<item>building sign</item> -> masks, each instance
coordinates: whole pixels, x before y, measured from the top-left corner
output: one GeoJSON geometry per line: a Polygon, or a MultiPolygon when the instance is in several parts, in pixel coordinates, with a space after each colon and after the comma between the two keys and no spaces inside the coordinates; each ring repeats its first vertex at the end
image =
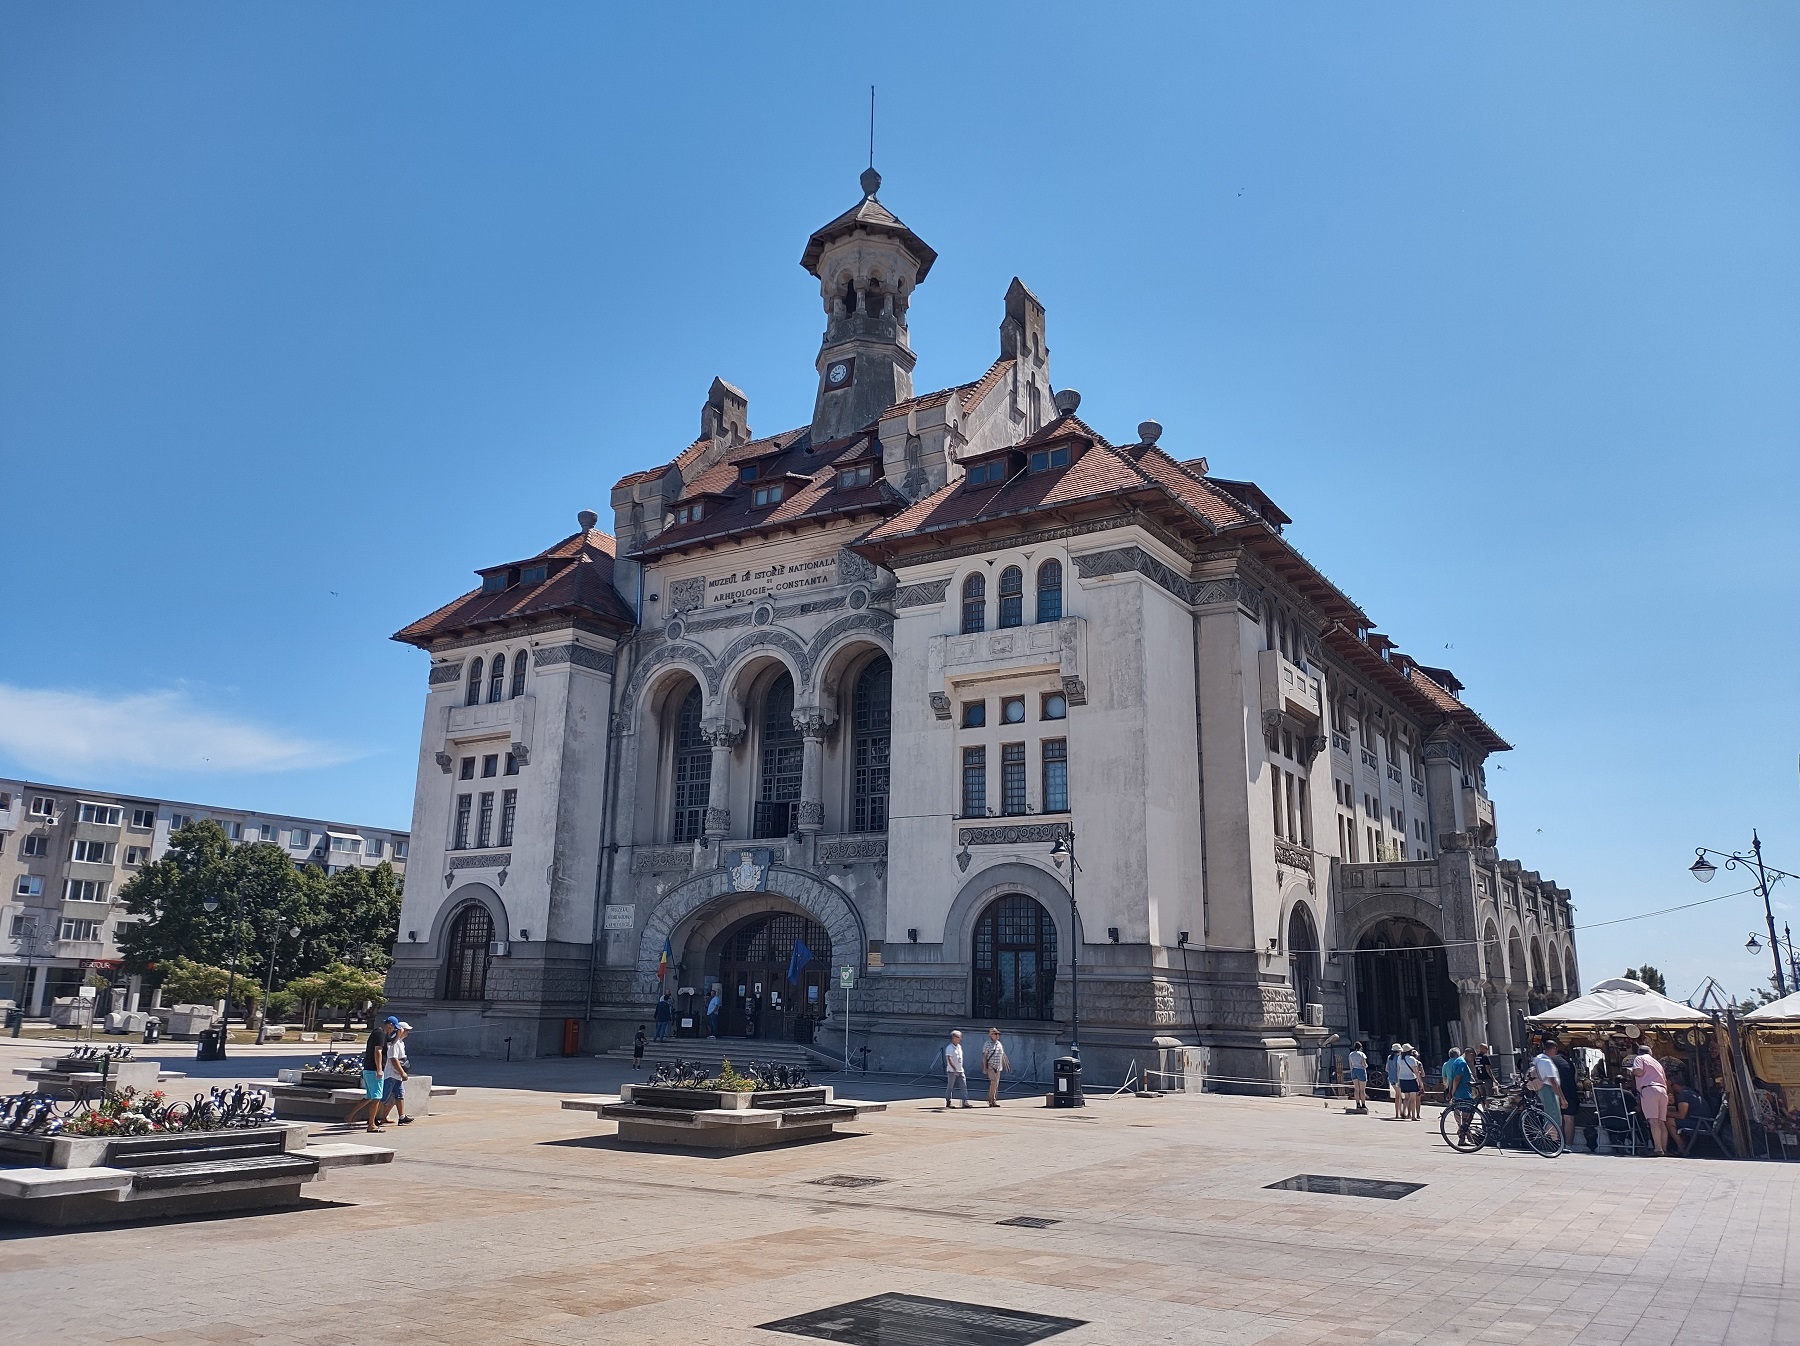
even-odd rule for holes
{"type": "Polygon", "coordinates": [[[708,602],[714,604],[730,603],[767,596],[784,594],[837,583],[838,555],[834,553],[823,557],[757,566],[707,579],[708,602]]]}
{"type": "Polygon", "coordinates": [[[635,924],[635,904],[614,904],[604,908],[604,929],[608,931],[628,931],[633,929],[635,924]]]}

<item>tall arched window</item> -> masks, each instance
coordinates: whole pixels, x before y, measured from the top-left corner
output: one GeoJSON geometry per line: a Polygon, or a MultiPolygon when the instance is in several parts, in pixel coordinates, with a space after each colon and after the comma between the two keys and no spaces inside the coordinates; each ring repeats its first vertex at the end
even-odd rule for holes
{"type": "Polygon", "coordinates": [[[513,662],[513,671],[510,697],[516,698],[522,695],[525,687],[526,667],[526,652],[522,650],[515,654],[513,662]]]}
{"type": "Polygon", "coordinates": [[[1041,623],[1059,621],[1063,615],[1063,585],[1062,568],[1059,561],[1052,559],[1042,563],[1037,572],[1037,621],[1041,623]]]}
{"type": "Polygon", "coordinates": [[[794,688],[791,676],[784,671],[770,686],[765,696],[762,722],[760,790],[755,809],[753,836],[762,838],[785,837],[793,830],[792,812],[801,792],[803,747],[801,735],[793,720],[794,688]]]}
{"type": "Polygon", "coordinates": [[[999,606],[997,627],[1003,629],[1021,626],[1023,621],[1023,579],[1021,567],[1009,566],[1002,570],[999,582],[999,606]]]}
{"type": "Polygon", "coordinates": [[[1047,911],[1034,899],[1020,893],[997,898],[981,915],[975,929],[973,969],[973,1016],[978,1019],[1052,1020],[1056,961],[1056,929],[1047,911]]]}
{"type": "Polygon", "coordinates": [[[483,660],[477,657],[470,666],[465,703],[470,706],[480,704],[482,689],[482,677],[484,666],[483,660]]]}
{"type": "Polygon", "coordinates": [[[961,631],[966,634],[983,631],[985,627],[985,577],[978,572],[969,575],[965,581],[962,593],[962,618],[961,631]]]}
{"type": "Polygon", "coordinates": [[[679,843],[691,841],[704,835],[705,815],[709,803],[711,752],[701,730],[702,697],[699,687],[695,684],[681,703],[675,723],[672,842],[679,843]]]}
{"type": "Polygon", "coordinates": [[[884,655],[871,660],[858,679],[855,689],[853,715],[853,813],[851,830],[858,832],[879,832],[887,830],[890,769],[891,663],[884,655]]]}
{"type": "Polygon", "coordinates": [[[489,685],[488,702],[493,703],[502,701],[505,685],[506,656],[502,654],[494,657],[489,685]]]}
{"type": "Polygon", "coordinates": [[[485,983],[494,932],[492,918],[487,908],[480,902],[469,902],[453,918],[449,928],[445,999],[455,1001],[477,1001],[485,998],[485,983]]]}
{"type": "Polygon", "coordinates": [[[1319,1003],[1318,984],[1318,942],[1311,916],[1304,904],[1296,903],[1290,916],[1287,940],[1290,970],[1290,982],[1294,992],[1298,1009],[1304,1020],[1305,1008],[1308,1004],[1319,1003]]]}

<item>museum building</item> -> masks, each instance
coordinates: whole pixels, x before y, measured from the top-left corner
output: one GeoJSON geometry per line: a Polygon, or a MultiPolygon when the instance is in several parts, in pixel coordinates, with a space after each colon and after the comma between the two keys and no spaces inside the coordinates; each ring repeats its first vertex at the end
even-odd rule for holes
{"type": "Polygon", "coordinates": [[[1166,450],[1154,421],[1116,444],[1080,419],[1076,393],[1052,390],[1044,306],[1016,279],[1004,296],[996,360],[967,384],[916,395],[907,314],[936,254],[880,202],[872,169],[857,205],[810,236],[800,262],[817,281],[825,315],[812,422],[771,436],[752,432],[746,394],[715,379],[693,444],[614,486],[611,535],[585,510],[575,533],[533,556],[479,569],[479,586],[395,635],[430,655],[412,834],[415,879],[405,894],[389,1000],[439,1051],[524,1057],[624,1043],[667,989],[680,1031],[701,1036],[716,987],[719,1037],[846,1047],[873,1069],[929,1069],[950,1028],[1002,1027],[1023,1074],[1044,1078],[1075,1029],[1090,1072],[1117,1078],[1161,1036],[1204,1046],[1214,1075],[1249,1087],[1306,1088],[1331,1044],[1409,1040],[1434,1061],[1454,1042],[1513,1047],[1523,1014],[1579,991],[1569,893],[1500,855],[1484,761],[1509,746],[1463,701],[1454,675],[1410,658],[1285,538],[1290,520],[1261,489],[1166,450]]]}

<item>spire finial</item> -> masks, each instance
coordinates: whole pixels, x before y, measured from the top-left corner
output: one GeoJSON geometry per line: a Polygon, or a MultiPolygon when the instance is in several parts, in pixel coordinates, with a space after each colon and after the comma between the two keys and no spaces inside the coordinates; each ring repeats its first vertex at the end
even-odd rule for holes
{"type": "Polygon", "coordinates": [[[860,176],[860,184],[866,198],[871,198],[875,197],[882,180],[880,174],[871,166],[864,170],[860,176]]]}
{"type": "Polygon", "coordinates": [[[875,96],[876,88],[872,83],[870,91],[869,165],[860,176],[860,183],[866,199],[875,197],[881,183],[881,177],[874,167],[875,96]]]}

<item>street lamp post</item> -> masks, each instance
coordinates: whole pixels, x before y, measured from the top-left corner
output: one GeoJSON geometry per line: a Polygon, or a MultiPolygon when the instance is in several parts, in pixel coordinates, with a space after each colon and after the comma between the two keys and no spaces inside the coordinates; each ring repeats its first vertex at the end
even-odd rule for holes
{"type": "MultiPolygon", "coordinates": [[[[224,1018],[219,1031],[218,1047],[219,1059],[225,1059],[228,1036],[229,1014],[235,990],[235,979],[242,949],[242,926],[239,920],[240,904],[235,898],[232,907],[232,922],[234,930],[234,947],[229,974],[224,1018]]],[[[209,913],[217,912],[221,904],[217,897],[209,895],[202,904],[209,913]]]]}
{"type": "Polygon", "coordinates": [[[1718,856],[1724,861],[1723,868],[1753,868],[1758,878],[1756,890],[1763,900],[1778,993],[1784,997],[1788,992],[1788,984],[1773,916],[1770,889],[1771,876],[1778,880],[1782,878],[1796,879],[1800,876],[1767,866],[1763,859],[1759,835],[1753,829],[1752,852],[1749,856],[1736,852],[1728,853],[1703,847],[1696,848],[1696,860],[1689,870],[1701,883],[1710,882],[1720,867],[1709,860],[1707,856],[1718,856]]]}
{"type": "Polygon", "coordinates": [[[1059,871],[1067,860],[1069,870],[1069,884],[1071,919],[1070,958],[1071,972],[1071,1055],[1078,1062],[1080,1058],[1079,1035],[1079,946],[1081,941],[1076,894],[1076,876],[1080,869],[1075,852],[1075,832],[1071,825],[1057,839],[1050,854],[1059,871]]]}
{"type": "MultiPolygon", "coordinates": [[[[265,1042],[270,999],[279,941],[282,931],[279,921],[271,929],[271,947],[265,989],[265,996],[258,1031],[257,1040],[258,1046],[265,1042]]],[[[289,927],[288,933],[291,938],[299,938],[301,929],[296,925],[289,927]]]]}

